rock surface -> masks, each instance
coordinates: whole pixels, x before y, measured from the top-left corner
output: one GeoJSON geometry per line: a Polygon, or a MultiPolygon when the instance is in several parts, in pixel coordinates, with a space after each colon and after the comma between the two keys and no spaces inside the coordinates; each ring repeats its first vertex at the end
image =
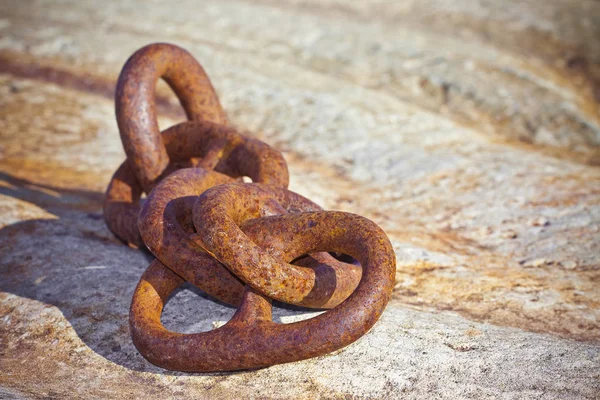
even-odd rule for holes
{"type": "MultiPolygon", "coordinates": [[[[163,2],[108,2],[100,7],[85,2],[8,0],[0,4],[0,398],[264,397],[283,398],[599,398],[600,386],[600,3],[593,1],[461,1],[343,2],[324,0],[182,2],[176,6],[163,2]],[[358,342],[334,354],[302,362],[231,374],[189,374],[166,371],[149,364],[137,353],[129,337],[127,315],[132,292],[151,256],[120,244],[105,227],[101,212],[102,195],[110,176],[124,158],[114,118],[112,94],[121,65],[135,49],[154,41],[174,42],[190,50],[206,68],[234,125],[282,150],[289,163],[292,189],[329,208],[359,213],[374,220],[388,233],[397,253],[398,271],[394,296],[380,322],[358,342]]],[[[228,319],[234,311],[186,286],[170,301],[162,318],[168,328],[182,332],[206,331],[228,319]]],[[[163,83],[157,88],[163,128],[183,118],[175,99],[163,83]]],[[[278,307],[273,318],[284,323],[315,314],[278,307]]]]}

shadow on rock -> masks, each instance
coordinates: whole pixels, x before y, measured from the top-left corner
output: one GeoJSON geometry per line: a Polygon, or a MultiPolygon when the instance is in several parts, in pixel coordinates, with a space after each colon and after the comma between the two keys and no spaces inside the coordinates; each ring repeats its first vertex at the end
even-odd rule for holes
{"type": "MultiPolygon", "coordinates": [[[[89,191],[69,190],[34,183],[0,173],[0,179],[9,184],[0,188],[0,193],[41,207],[54,216],[47,219],[33,219],[15,223],[0,229],[0,291],[14,294],[58,307],[82,341],[99,355],[121,366],[138,371],[148,371],[179,375],[184,373],[168,371],[150,364],[135,349],[129,334],[128,315],[132,295],[140,277],[153,258],[149,252],[131,248],[119,241],[107,228],[102,217],[102,204],[103,194],[89,191]]],[[[213,299],[195,287],[185,284],[174,293],[166,306],[162,319],[167,328],[184,333],[207,331],[230,319],[236,309],[213,299]]],[[[276,303],[278,307],[274,311],[274,319],[279,322],[292,322],[294,314],[306,312],[304,308],[276,303]]],[[[17,212],[16,219],[26,218],[17,212]]]]}
{"type": "MultiPolygon", "coordinates": [[[[133,292],[141,275],[153,258],[150,253],[130,248],[115,238],[107,228],[102,217],[101,206],[103,194],[89,191],[67,190],[33,183],[0,173],[0,179],[9,184],[0,188],[0,194],[26,201],[44,209],[58,218],[54,219],[34,219],[15,223],[0,229],[0,291],[11,293],[58,307],[84,343],[97,353],[109,360],[132,370],[171,373],[150,364],[135,349],[130,338],[128,324],[129,307],[133,292]]],[[[227,315],[232,314],[234,309],[212,300],[198,289],[183,286],[199,300],[205,307],[195,312],[210,319],[211,310],[220,309],[227,315]]],[[[193,321],[182,320],[182,324],[193,324],[193,321]]],[[[26,206],[22,213],[27,213],[26,206]]]]}

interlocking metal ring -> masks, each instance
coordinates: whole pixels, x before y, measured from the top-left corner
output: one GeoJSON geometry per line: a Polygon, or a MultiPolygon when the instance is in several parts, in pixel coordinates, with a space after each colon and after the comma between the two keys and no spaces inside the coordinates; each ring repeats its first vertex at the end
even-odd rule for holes
{"type": "Polygon", "coordinates": [[[134,344],[148,360],[165,368],[188,371],[219,371],[252,368],[305,359],[338,349],[354,341],[370,329],[381,314],[391,295],[395,272],[395,258],[391,244],[381,229],[367,219],[353,214],[323,210],[311,201],[287,189],[289,178],[286,162],[278,151],[229,127],[215,92],[203,69],[186,50],[165,43],[143,47],[127,61],[118,81],[116,99],[117,120],[127,159],[116,171],[109,185],[104,205],[105,218],[110,230],[127,243],[147,248],[157,257],[143,275],[135,291],[130,311],[130,327],[134,344]],[[190,334],[171,333],[161,325],[160,318],[165,302],[175,288],[187,280],[216,298],[239,307],[234,316],[225,326],[209,332],[190,334]],[[159,133],[155,109],[154,88],[159,77],[165,79],[179,98],[189,120],[159,133]],[[271,321],[271,299],[307,307],[330,310],[310,320],[284,325],[271,321]],[[341,262],[328,253],[342,253],[354,263],[341,262]],[[235,182],[249,176],[254,183],[235,182]],[[147,198],[143,205],[140,197],[145,191],[147,198]]]}
{"type": "MultiPolygon", "coordinates": [[[[266,295],[272,299],[291,304],[313,307],[330,308],[340,303],[354,291],[361,277],[362,268],[358,265],[337,262],[320,269],[290,265],[278,256],[289,250],[291,237],[281,236],[265,241],[263,229],[246,227],[253,237],[260,238],[261,246],[247,236],[239,227],[247,220],[273,215],[273,207],[285,209],[286,213],[298,213],[322,210],[309,200],[289,190],[260,184],[221,185],[202,195],[194,206],[193,220],[197,233],[197,238],[203,248],[221,262],[235,275],[261,293],[266,295]]],[[[308,226],[296,225],[296,232],[312,229],[317,222],[309,221],[308,226]]],[[[332,232],[340,228],[331,225],[332,232]]],[[[292,235],[292,229],[287,229],[288,235],[292,235]]],[[[333,248],[325,251],[338,251],[333,248]]],[[[296,257],[305,254],[300,252],[296,257]]]]}
{"type": "MultiPolygon", "coordinates": [[[[135,291],[130,311],[130,327],[134,343],[139,351],[152,363],[168,369],[199,372],[239,370],[296,361],[331,352],[352,343],[370,329],[380,316],[390,298],[395,276],[395,256],[391,245],[385,234],[377,225],[363,217],[343,212],[321,211],[279,215],[247,220],[250,214],[246,206],[259,199],[253,195],[248,197],[247,187],[254,184],[232,183],[211,188],[201,195],[195,207],[194,221],[211,221],[201,225],[211,226],[201,236],[210,253],[221,253],[221,241],[214,242],[209,239],[230,231],[228,220],[232,219],[264,235],[265,242],[282,244],[269,252],[288,262],[301,255],[321,251],[333,251],[347,254],[357,259],[363,267],[362,278],[356,289],[345,301],[325,313],[310,319],[289,324],[276,324],[271,319],[271,301],[248,287],[236,313],[226,325],[211,331],[193,334],[183,334],[169,331],[161,324],[160,319],[165,300],[184,280],[157,261],[153,262],[143,275],[135,291]],[[238,204],[249,202],[240,208],[229,209],[225,217],[218,222],[201,214],[222,200],[225,192],[238,204]]],[[[273,192],[273,198],[284,193],[278,190],[273,192]]],[[[239,243],[233,241],[230,248],[236,248],[239,243]]]]}
{"type": "Polygon", "coordinates": [[[193,155],[202,157],[201,161],[212,160],[211,165],[201,164],[206,167],[221,171],[225,174],[200,167],[181,169],[167,176],[152,190],[140,212],[138,224],[143,240],[150,251],[168,267],[206,292],[220,300],[235,305],[240,303],[244,285],[226,269],[204,251],[194,240],[191,218],[193,199],[212,186],[234,181],[232,177],[248,176],[254,181],[285,187],[288,183],[287,167],[280,153],[258,140],[243,136],[232,130],[222,127],[218,129],[206,130],[207,123],[188,122],[171,128],[184,130],[186,134],[178,135],[186,139],[178,142],[181,149],[177,157],[187,158],[193,155]],[[204,156],[206,149],[227,149],[213,152],[211,157],[204,156]]]}
{"type": "MultiPolygon", "coordinates": [[[[194,199],[208,189],[219,184],[230,182],[230,178],[216,172],[195,168],[190,168],[177,171],[163,179],[151,192],[139,215],[139,227],[145,244],[161,262],[172,270],[209,294],[229,304],[238,305],[243,293],[242,281],[250,283],[256,290],[272,299],[313,308],[330,308],[340,303],[356,288],[361,276],[361,265],[342,263],[326,253],[316,253],[295,262],[295,266],[280,264],[279,269],[263,268],[248,264],[241,267],[241,271],[232,271],[233,275],[212,256],[205,252],[199,239],[201,235],[194,230],[191,217],[194,199]]],[[[319,206],[304,197],[288,191],[277,191],[273,185],[266,186],[253,185],[244,187],[254,192],[256,202],[253,206],[254,218],[291,212],[322,210],[319,206]],[[274,198],[273,193],[280,195],[274,198]]],[[[265,241],[261,232],[254,232],[255,248],[264,247],[274,248],[275,243],[265,241]]],[[[228,204],[232,207],[244,205],[230,205],[231,198],[221,195],[219,207],[228,204]]],[[[269,181],[268,177],[254,176],[258,182],[269,181]]]]}
{"type": "Polygon", "coordinates": [[[226,117],[211,83],[200,64],[186,51],[176,46],[164,44],[152,44],[137,51],[128,59],[118,79],[115,101],[117,122],[129,166],[147,194],[166,170],[169,160],[168,154],[159,131],[155,102],[155,86],[160,77],[174,90],[189,120],[198,120],[224,124],[226,117]]]}

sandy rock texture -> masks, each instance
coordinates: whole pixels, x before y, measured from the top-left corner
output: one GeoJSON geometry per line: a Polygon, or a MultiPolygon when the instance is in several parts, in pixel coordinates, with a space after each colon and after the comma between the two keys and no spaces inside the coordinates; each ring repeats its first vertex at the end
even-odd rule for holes
{"type": "MultiPolygon", "coordinates": [[[[7,0],[0,2],[0,398],[385,398],[421,398],[592,399],[600,397],[600,2],[594,1],[390,1],[286,0],[195,2],[91,2],[7,0]],[[149,254],[122,245],[103,225],[101,203],[109,178],[124,157],[114,117],[113,91],[121,66],[135,49],[154,41],[173,42],[189,50],[205,67],[234,126],[280,149],[289,163],[293,189],[327,208],[359,213],[375,221],[388,233],[397,254],[398,272],[393,298],[380,321],[361,340],[334,354],[296,363],[230,374],[191,374],[166,371],[149,364],[131,345],[126,315],[135,285],[151,259],[149,254]]],[[[234,310],[210,299],[192,287],[183,287],[168,303],[162,321],[176,332],[208,331],[232,316],[234,310]]],[[[162,128],[184,118],[176,100],[163,83],[157,89],[162,128]]],[[[315,314],[282,306],[276,308],[274,319],[282,324],[315,314]]]]}

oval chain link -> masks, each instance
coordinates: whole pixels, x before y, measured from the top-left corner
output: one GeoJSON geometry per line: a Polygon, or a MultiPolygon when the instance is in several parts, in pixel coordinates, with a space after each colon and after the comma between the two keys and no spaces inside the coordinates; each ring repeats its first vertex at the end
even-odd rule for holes
{"type": "Polygon", "coordinates": [[[156,257],[142,276],[133,296],[130,312],[130,325],[133,342],[144,357],[155,364],[168,369],[205,372],[239,370],[301,360],[334,351],[351,343],[367,332],[381,315],[391,295],[395,274],[395,255],[386,234],[372,221],[354,214],[323,210],[313,202],[287,189],[289,179],[287,165],[281,153],[261,141],[242,134],[227,125],[226,117],[213,87],[200,64],[185,50],[169,44],[153,44],[139,50],[127,61],[118,80],[116,96],[117,121],[127,159],[115,172],[107,189],[104,205],[105,219],[110,230],[126,243],[150,250],[156,257]],[[216,299],[237,306],[236,314],[224,327],[197,334],[182,334],[167,330],[160,321],[165,302],[177,287],[187,280],[216,299]],[[160,77],[170,85],[184,107],[188,120],[159,133],[155,103],[155,86],[160,77]],[[290,324],[276,324],[271,317],[271,300],[328,311],[311,319],[290,324]],[[345,263],[331,254],[345,254],[345,263]],[[249,177],[253,183],[239,182],[244,177],[249,177]]]}

